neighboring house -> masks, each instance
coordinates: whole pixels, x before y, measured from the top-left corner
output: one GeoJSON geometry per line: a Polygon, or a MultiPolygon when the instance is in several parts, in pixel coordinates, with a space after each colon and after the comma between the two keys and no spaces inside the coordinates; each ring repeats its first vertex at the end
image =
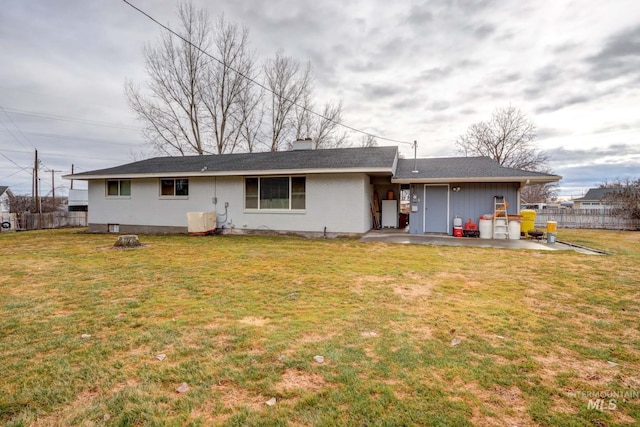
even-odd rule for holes
{"type": "Polygon", "coordinates": [[[88,190],[84,189],[70,189],[67,200],[67,209],[69,212],[76,211],[88,211],[88,190]]]}
{"type": "MultiPolygon", "coordinates": [[[[377,218],[382,212],[382,225],[398,227],[400,191],[410,190],[410,233],[450,233],[454,215],[477,220],[480,215],[493,212],[493,196],[500,195],[511,201],[519,201],[519,190],[525,185],[559,181],[559,176],[506,168],[487,158],[399,159],[397,147],[348,148],[320,150],[302,149],[296,142],[293,151],[154,158],[111,168],[64,176],[66,179],[88,180],[89,230],[95,232],[118,231],[124,233],[167,232],[187,232],[187,212],[217,211],[217,227],[227,232],[252,232],[263,230],[321,235],[361,234],[371,230],[376,193],[380,198],[377,218]]],[[[508,212],[518,213],[518,203],[513,203],[508,212]]]]}
{"type": "Polygon", "coordinates": [[[590,188],[583,197],[573,200],[573,209],[609,209],[614,207],[607,198],[608,194],[615,193],[622,191],[622,188],[590,188]]]}
{"type": "Polygon", "coordinates": [[[10,199],[13,195],[10,190],[8,186],[0,186],[0,212],[6,213],[10,212],[10,199]]]}

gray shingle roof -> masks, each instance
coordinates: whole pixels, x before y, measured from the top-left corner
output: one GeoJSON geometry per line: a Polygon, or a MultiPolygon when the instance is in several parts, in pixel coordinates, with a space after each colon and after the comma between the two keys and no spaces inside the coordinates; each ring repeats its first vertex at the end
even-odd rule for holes
{"type": "Polygon", "coordinates": [[[0,195],[4,194],[6,190],[10,187],[6,186],[0,186],[0,195]]]}
{"type": "Polygon", "coordinates": [[[453,157],[449,158],[439,158],[417,159],[417,173],[413,173],[414,167],[414,159],[399,159],[396,173],[393,179],[404,180],[413,179],[422,181],[432,179],[453,179],[457,180],[473,178],[484,179],[496,178],[505,179],[512,178],[516,179],[529,178],[538,180],[547,178],[553,181],[560,180],[560,176],[517,169],[503,167],[498,163],[488,157],[453,157]]]}
{"type": "Polygon", "coordinates": [[[573,200],[582,201],[600,201],[606,198],[608,193],[616,193],[624,190],[620,188],[592,188],[587,191],[584,197],[573,200]]]}
{"type": "Polygon", "coordinates": [[[352,148],[251,153],[174,157],[159,157],[135,162],[115,167],[74,174],[73,178],[79,178],[91,176],[127,175],[134,176],[140,174],[181,174],[202,173],[204,167],[207,173],[227,172],[273,171],[297,169],[369,169],[388,168],[391,173],[397,152],[397,147],[373,147],[369,148],[352,148]]]}

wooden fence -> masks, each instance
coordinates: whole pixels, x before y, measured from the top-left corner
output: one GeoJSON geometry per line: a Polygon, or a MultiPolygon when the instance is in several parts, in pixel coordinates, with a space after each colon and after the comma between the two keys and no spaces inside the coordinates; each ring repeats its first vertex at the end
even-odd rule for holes
{"type": "Polygon", "coordinates": [[[17,215],[15,229],[19,231],[30,230],[75,227],[86,227],[88,224],[87,212],[53,212],[40,214],[30,213],[21,213],[17,215]]]}
{"type": "Polygon", "coordinates": [[[597,229],[622,230],[640,230],[640,220],[635,220],[621,217],[614,215],[613,211],[608,209],[542,209],[536,211],[535,224],[536,228],[545,228],[547,221],[557,221],[559,228],[574,228],[597,229]]]}

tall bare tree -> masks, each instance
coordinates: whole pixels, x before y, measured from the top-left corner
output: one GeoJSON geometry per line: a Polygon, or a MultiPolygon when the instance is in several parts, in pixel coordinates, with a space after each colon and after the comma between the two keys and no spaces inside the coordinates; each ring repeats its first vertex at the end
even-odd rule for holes
{"type": "MultiPolygon", "coordinates": [[[[511,106],[496,109],[489,120],[472,124],[464,135],[460,136],[456,141],[458,152],[466,156],[488,156],[505,167],[548,173],[552,173],[548,165],[548,154],[538,149],[535,144],[536,132],[536,125],[518,108],[511,106]]],[[[527,202],[547,202],[555,196],[556,184],[545,184],[532,186],[523,190],[527,198],[527,202]],[[533,199],[544,198],[543,200],[528,200],[529,198],[533,199]]]]}
{"type": "Polygon", "coordinates": [[[210,20],[205,10],[197,11],[191,3],[181,3],[178,7],[178,15],[180,22],[179,34],[183,39],[177,39],[168,33],[162,33],[157,46],[147,45],[144,50],[146,69],[148,77],[144,93],[130,81],[126,82],[125,90],[130,106],[144,123],[144,135],[157,151],[171,155],[178,154],[183,155],[192,153],[203,154],[207,151],[205,125],[206,120],[198,82],[204,78],[207,59],[203,52],[210,48],[210,20]]]}
{"type": "Polygon", "coordinates": [[[338,148],[348,145],[348,134],[344,131],[340,132],[340,123],[342,119],[342,102],[336,103],[329,101],[324,106],[321,115],[313,115],[311,122],[311,131],[310,136],[314,141],[315,149],[338,148]]]}
{"type": "Polygon", "coordinates": [[[240,128],[240,133],[243,146],[241,151],[253,152],[258,150],[260,138],[262,134],[263,120],[265,114],[264,99],[264,90],[260,88],[251,85],[247,85],[242,92],[239,103],[239,111],[241,119],[240,128]]]}
{"type": "Polygon", "coordinates": [[[254,75],[254,59],[248,47],[248,30],[226,21],[222,14],[213,25],[206,11],[197,9],[190,3],[180,3],[178,9],[180,39],[165,32],[161,37],[157,46],[148,45],[145,49],[145,59],[148,78],[143,92],[131,82],[126,83],[126,95],[133,110],[145,124],[144,134],[157,151],[171,155],[201,154],[233,152],[240,145],[242,117],[241,99],[254,75]]]}
{"type": "Polygon", "coordinates": [[[248,29],[244,26],[241,30],[236,24],[228,23],[222,14],[218,19],[215,27],[214,40],[215,50],[214,55],[220,61],[209,61],[204,78],[200,82],[203,103],[208,113],[208,117],[215,144],[215,154],[221,154],[235,151],[238,147],[242,132],[242,125],[246,118],[242,115],[249,112],[244,109],[242,104],[245,99],[246,93],[250,89],[251,81],[254,77],[254,59],[248,48],[248,29]]]}
{"type": "Polygon", "coordinates": [[[270,121],[270,140],[268,146],[269,151],[278,151],[283,149],[294,139],[295,125],[294,111],[296,106],[305,100],[305,94],[309,93],[312,81],[310,63],[301,71],[299,62],[279,51],[274,58],[265,61],[264,72],[266,85],[270,91],[268,98],[266,110],[270,121]]]}

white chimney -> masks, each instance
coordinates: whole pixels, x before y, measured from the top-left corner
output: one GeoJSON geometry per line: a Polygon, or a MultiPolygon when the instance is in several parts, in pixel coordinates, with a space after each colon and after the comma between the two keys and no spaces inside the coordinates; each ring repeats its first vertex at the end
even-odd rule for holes
{"type": "Polygon", "coordinates": [[[303,140],[304,139],[299,139],[295,141],[292,145],[292,151],[308,150],[312,150],[314,149],[313,144],[313,140],[310,138],[306,138],[303,140]]]}

